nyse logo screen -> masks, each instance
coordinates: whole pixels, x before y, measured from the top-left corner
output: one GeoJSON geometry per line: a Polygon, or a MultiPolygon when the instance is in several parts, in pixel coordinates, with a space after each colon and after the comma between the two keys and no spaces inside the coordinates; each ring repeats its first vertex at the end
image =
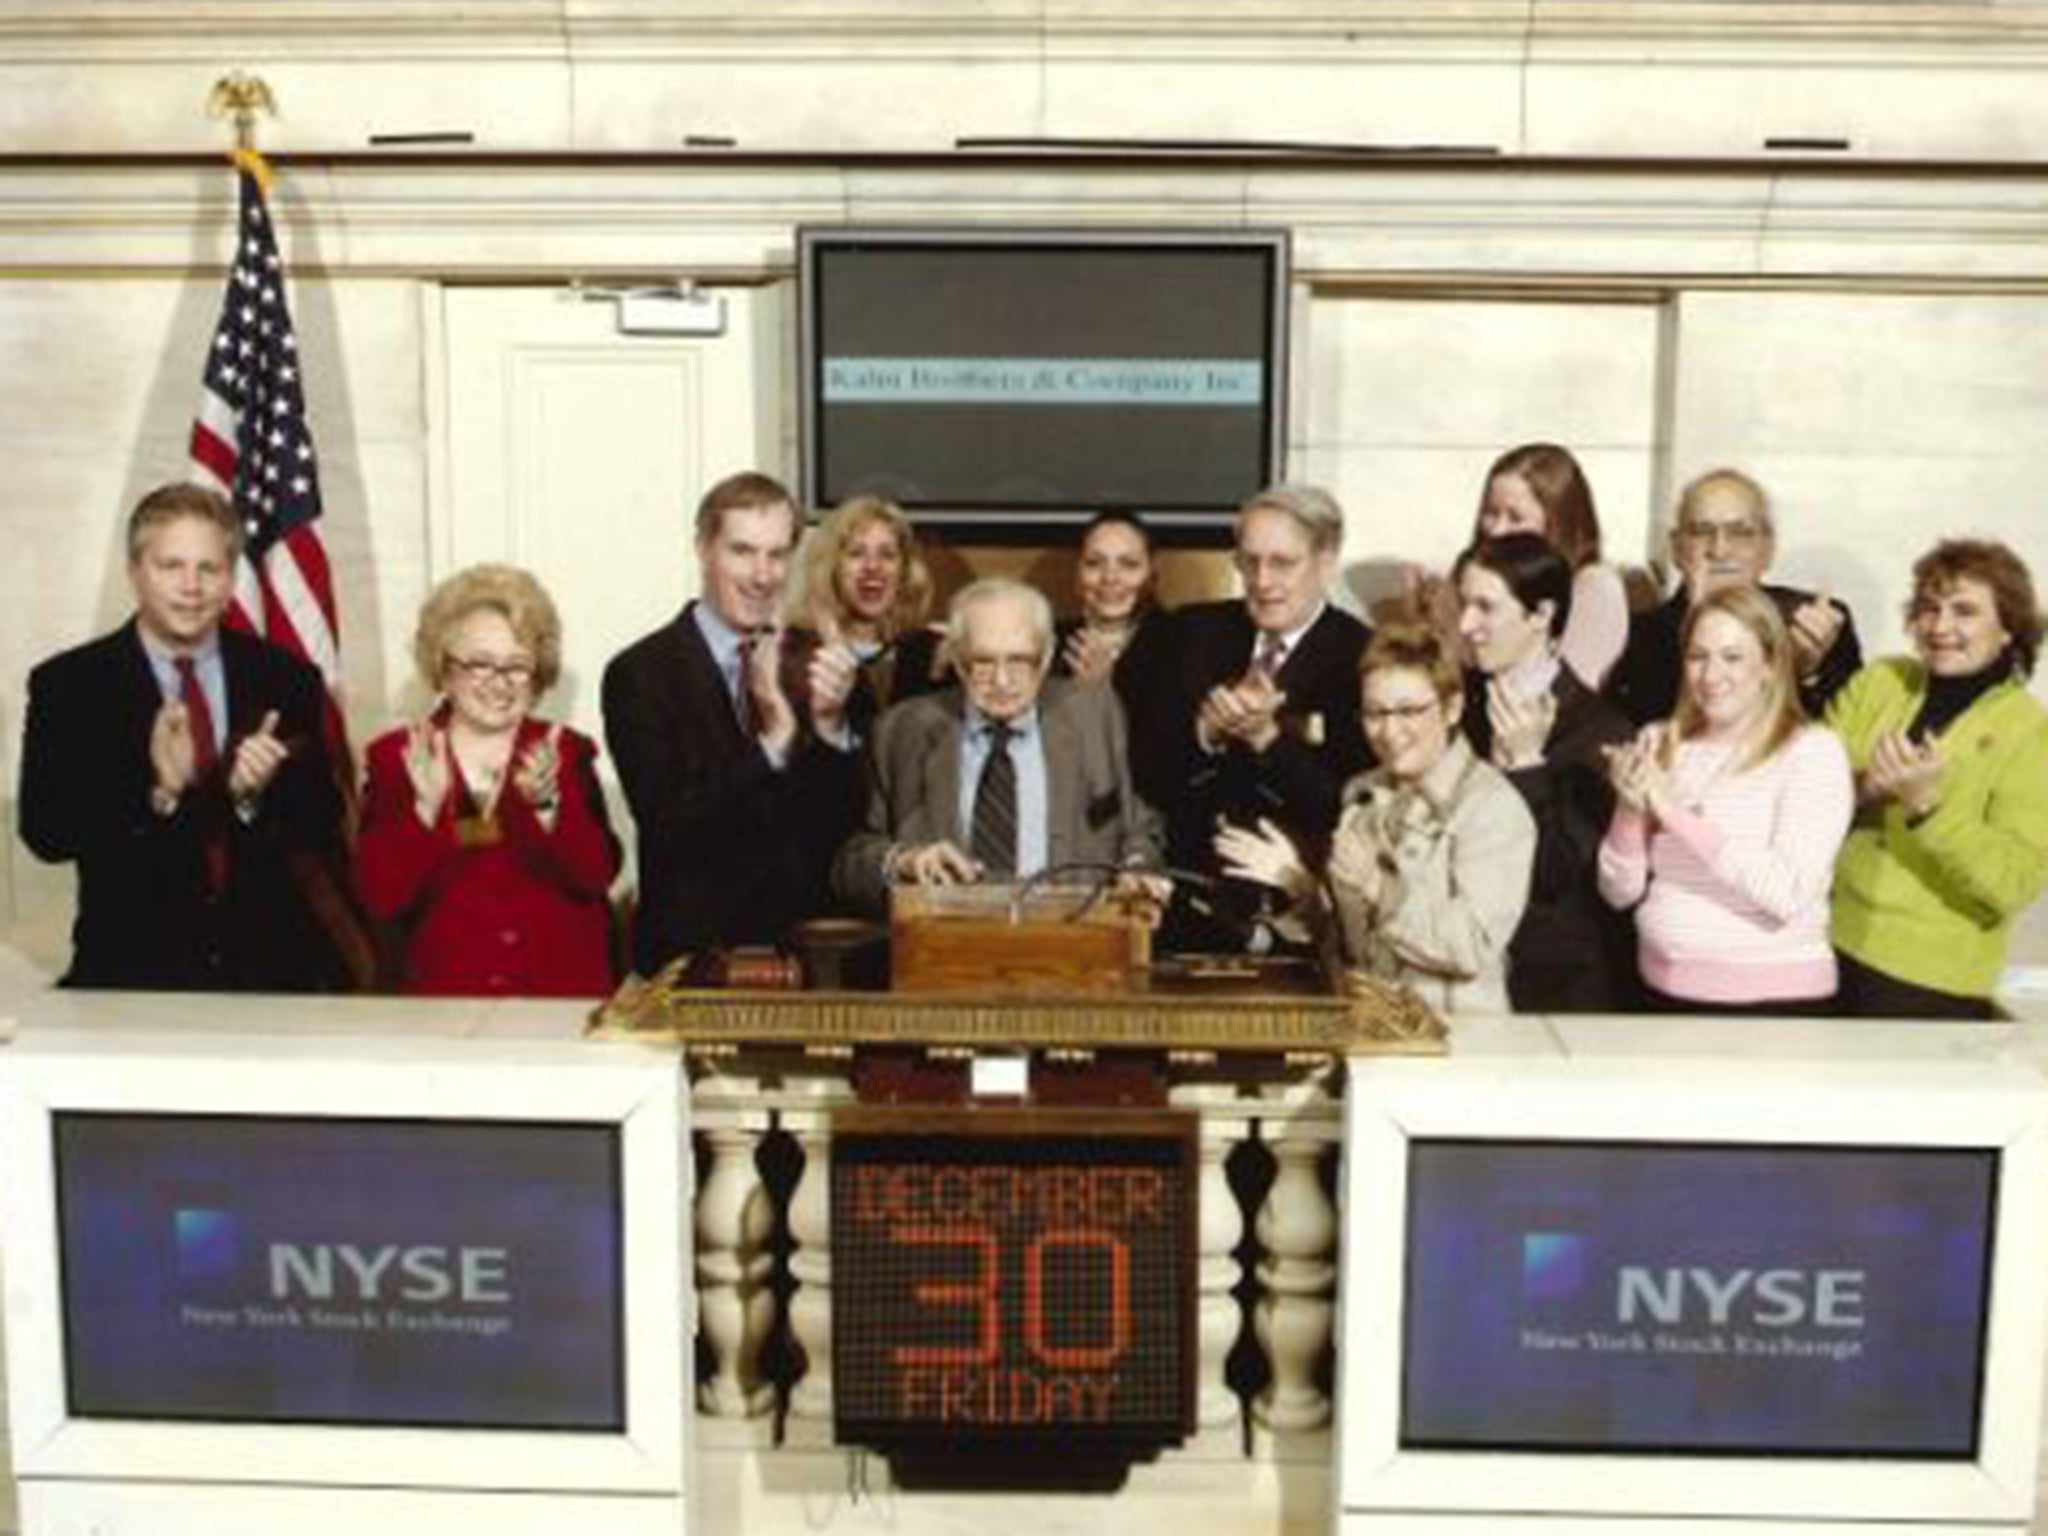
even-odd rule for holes
{"type": "Polygon", "coordinates": [[[598,1430],[623,1426],[618,1145],[612,1126],[203,1116],[64,1114],[56,1125],[67,1380],[71,1411],[78,1416],[598,1430]]]}
{"type": "Polygon", "coordinates": [[[1402,1443],[1414,1447],[1971,1458],[1976,1455],[1997,1167],[1995,1152],[1964,1149],[1562,1143],[1438,1140],[1411,1144],[1403,1342],[1402,1443]]]}

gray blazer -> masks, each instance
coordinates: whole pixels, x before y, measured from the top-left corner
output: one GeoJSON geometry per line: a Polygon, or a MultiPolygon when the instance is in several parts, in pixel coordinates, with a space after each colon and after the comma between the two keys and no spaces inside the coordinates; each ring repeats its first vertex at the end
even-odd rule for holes
{"type": "MultiPolygon", "coordinates": [[[[1130,778],[1125,721],[1113,689],[1052,678],[1046,682],[1037,702],[1047,767],[1047,840],[1049,864],[1098,863],[1157,868],[1160,859],[1158,816],[1137,797],[1130,778]]],[[[833,867],[833,888],[842,900],[878,914],[886,908],[885,860],[893,847],[949,839],[965,849],[968,840],[958,816],[964,701],[958,686],[901,701],[881,717],[871,747],[869,800],[865,827],[841,848],[833,867]]]]}

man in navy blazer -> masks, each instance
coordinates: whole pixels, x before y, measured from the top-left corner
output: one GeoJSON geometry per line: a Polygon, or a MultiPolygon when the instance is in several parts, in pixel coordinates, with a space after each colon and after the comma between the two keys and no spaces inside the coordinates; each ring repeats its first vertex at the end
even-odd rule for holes
{"type": "Polygon", "coordinates": [[[67,987],[286,991],[340,988],[348,976],[315,901],[334,900],[341,861],[342,802],[324,742],[324,686],[316,670],[276,647],[221,627],[241,546],[241,524],[226,498],[197,485],[173,484],[142,497],[128,521],[128,572],[136,603],[133,619],[111,634],[48,659],[31,672],[19,799],[20,834],[39,858],[78,866],[77,906],[67,987]]]}
{"type": "Polygon", "coordinates": [[[881,718],[873,745],[867,826],[840,849],[833,884],[843,900],[879,913],[894,883],[945,884],[989,878],[1024,878],[1071,866],[1096,874],[1158,868],[1157,818],[1136,794],[1129,771],[1123,711],[1112,687],[1049,678],[1055,636],[1050,608],[1039,591],[1013,579],[993,577],[973,582],[954,597],[949,618],[959,687],[902,700],[881,718]],[[1013,767],[1015,817],[995,870],[977,858],[976,803],[991,732],[1000,726],[1013,767]]]}
{"type": "Polygon", "coordinates": [[[1259,492],[1236,515],[1234,560],[1245,590],[1242,599],[1182,606],[1146,627],[1125,657],[1123,693],[1132,703],[1131,736],[1137,792],[1165,815],[1168,868],[1209,877],[1207,881],[1179,882],[1162,937],[1163,948],[1242,949],[1255,932],[1249,920],[1260,899],[1255,888],[1222,884],[1212,841],[1220,823],[1275,822],[1319,865],[1335,826],[1341,788],[1371,762],[1361,727],[1358,663],[1371,632],[1328,600],[1342,541],[1342,510],[1332,496],[1316,487],[1281,485],[1259,492]]]}
{"type": "Polygon", "coordinates": [[[649,977],[678,957],[724,947],[782,945],[795,923],[824,909],[831,856],[859,815],[859,771],[844,712],[856,671],[851,653],[834,643],[798,657],[777,622],[801,521],[790,493],[772,477],[747,471],[719,481],[700,500],[694,531],[703,592],[673,620],[613,657],[603,676],[602,703],[606,739],[637,827],[639,887],[633,934],[634,969],[649,977]]]}

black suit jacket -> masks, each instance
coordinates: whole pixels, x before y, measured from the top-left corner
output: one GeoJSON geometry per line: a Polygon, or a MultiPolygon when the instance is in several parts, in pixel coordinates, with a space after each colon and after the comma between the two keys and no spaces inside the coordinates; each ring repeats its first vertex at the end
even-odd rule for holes
{"type": "Polygon", "coordinates": [[[323,736],[324,689],[317,671],[278,648],[233,631],[220,633],[229,714],[219,769],[185,794],[173,816],[159,817],[151,807],[150,734],[163,697],[133,622],[118,631],[48,659],[31,672],[18,813],[24,842],[43,860],[77,864],[78,900],[67,986],[280,991],[334,989],[347,984],[346,969],[304,893],[317,882],[339,890],[342,803],[323,736]],[[229,804],[224,775],[236,741],[256,730],[271,709],[291,753],[245,822],[229,804]],[[226,844],[226,885],[212,890],[206,869],[208,841],[226,844]]]}
{"type": "MultiPolygon", "coordinates": [[[[1634,727],[1610,702],[1592,693],[1568,666],[1560,666],[1550,689],[1557,711],[1540,764],[1506,772],[1536,822],[1537,840],[1529,900],[1509,948],[1508,990],[1516,1012],[1624,1012],[1635,1005],[1632,924],[1600,897],[1596,884],[1596,855],[1611,818],[1615,800],[1602,749],[1632,740],[1634,727]]],[[[1491,761],[1493,733],[1486,709],[1486,677],[1468,672],[1463,725],[1476,754],[1491,761]]]]}
{"type": "Polygon", "coordinates": [[[816,741],[804,730],[786,766],[779,771],[740,727],[726,683],[692,615],[693,602],[674,620],[614,657],[603,674],[602,703],[606,740],[637,826],[639,890],[633,937],[635,970],[649,976],[678,955],[721,946],[782,944],[792,924],[823,909],[830,861],[838,843],[856,827],[861,807],[857,757],[816,741]]]}
{"type": "MultiPolygon", "coordinates": [[[[1185,605],[1145,625],[1119,663],[1117,686],[1130,711],[1134,779],[1140,796],[1165,818],[1167,860],[1170,867],[1214,876],[1218,867],[1212,843],[1218,817],[1248,826],[1268,817],[1289,832],[1313,863],[1325,858],[1345,782],[1371,765],[1360,722],[1359,660],[1371,632],[1361,621],[1330,604],[1286,657],[1277,680],[1285,695],[1279,739],[1262,754],[1236,743],[1213,755],[1203,750],[1195,734],[1200,705],[1213,687],[1243,677],[1253,657],[1256,629],[1241,601],[1185,605]]],[[[1178,899],[1163,941],[1169,947],[1224,947],[1244,936],[1227,918],[1222,931],[1191,917],[1178,899]]]]}
{"type": "MultiPolygon", "coordinates": [[[[1680,641],[1689,603],[1684,587],[1656,607],[1632,615],[1626,649],[1606,682],[1606,694],[1637,725],[1668,718],[1676,707],[1681,673],[1680,641]]],[[[1809,717],[1819,719],[1829,701],[1862,665],[1862,655],[1852,613],[1835,599],[1845,618],[1841,629],[1814,676],[1799,680],[1800,700],[1809,717]]],[[[1812,600],[1813,593],[1767,583],[1762,587],[1788,624],[1799,607],[1812,600]]]]}

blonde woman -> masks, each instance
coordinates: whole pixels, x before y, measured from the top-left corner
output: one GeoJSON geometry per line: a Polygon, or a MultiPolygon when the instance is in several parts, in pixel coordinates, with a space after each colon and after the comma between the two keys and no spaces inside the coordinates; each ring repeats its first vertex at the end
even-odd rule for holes
{"type": "Polygon", "coordinates": [[[359,887],[372,914],[404,931],[404,990],[419,994],[603,996],[611,989],[608,889],[621,864],[594,770],[596,745],[578,732],[535,718],[532,707],[560,675],[561,631],[554,604],[530,573],[505,565],[479,565],[459,572],[433,590],[420,612],[414,643],[414,663],[437,699],[425,717],[371,742],[357,861],[359,887]]]}
{"type": "Polygon", "coordinates": [[[894,502],[863,494],[843,502],[820,520],[803,544],[801,589],[794,621],[825,643],[845,643],[860,664],[860,683],[850,712],[855,730],[864,735],[873,717],[901,698],[935,690],[947,680],[939,674],[938,631],[925,624],[934,584],[908,517],[894,502]]]}
{"type": "Polygon", "coordinates": [[[1838,984],[1828,935],[1829,894],[1836,858],[1852,816],[1853,792],[1846,753],[1834,733],[1805,721],[1797,696],[1792,639],[1774,601],[1751,584],[1710,592],[1691,607],[1681,639],[1681,690],[1672,720],[1647,726],[1632,742],[1609,753],[1618,806],[1598,854],[1599,890],[1613,906],[1635,911],[1640,971],[1650,1006],[1666,1011],[1751,1013],[1828,1012],[1838,984]]]}

